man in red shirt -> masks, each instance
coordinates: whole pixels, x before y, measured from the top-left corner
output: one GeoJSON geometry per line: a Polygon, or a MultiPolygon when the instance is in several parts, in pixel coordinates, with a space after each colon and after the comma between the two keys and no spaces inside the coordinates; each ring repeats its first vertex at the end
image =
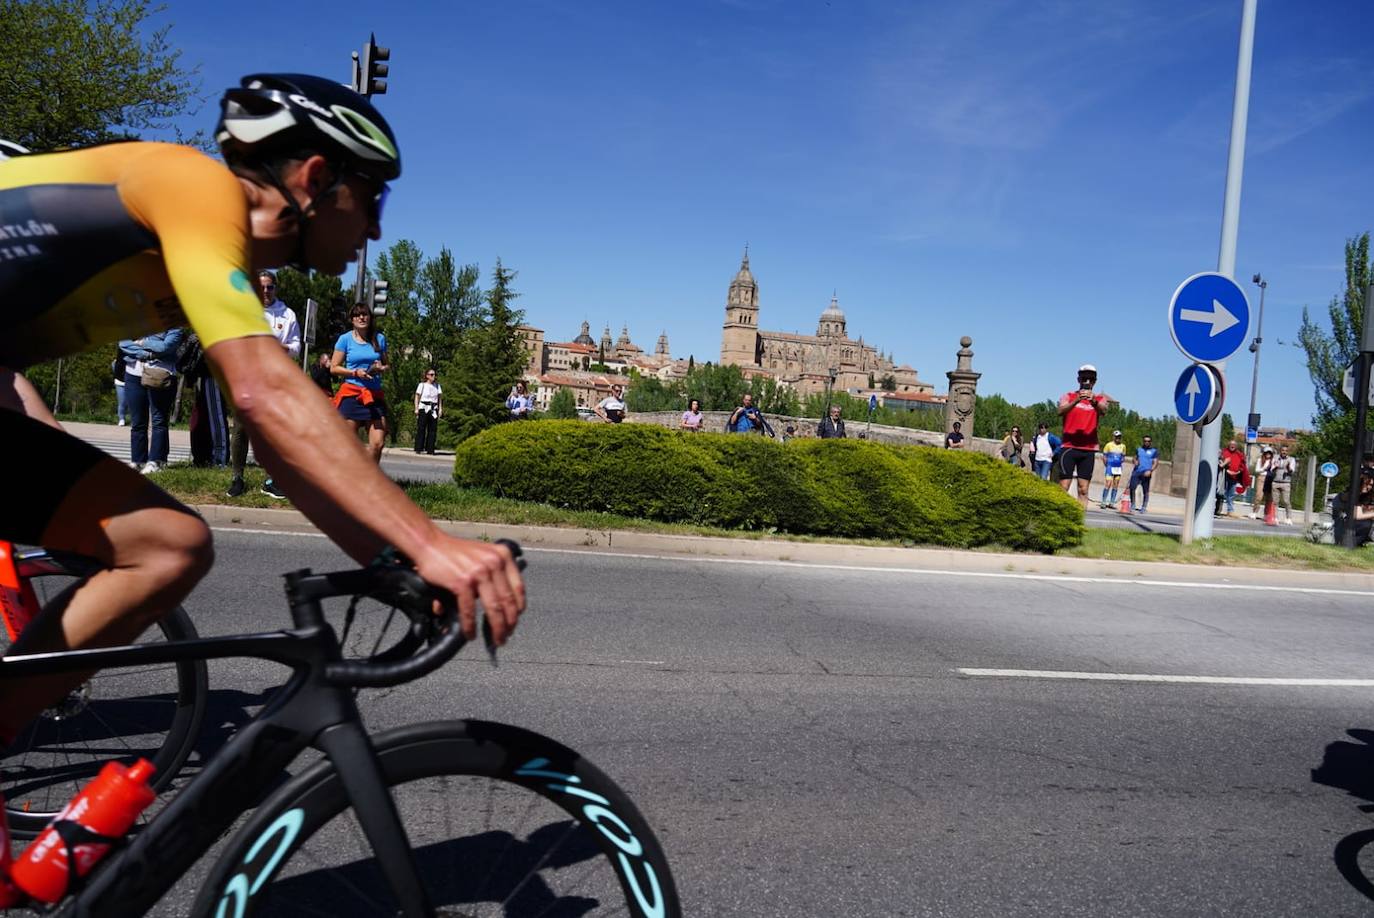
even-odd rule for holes
{"type": "Polygon", "coordinates": [[[1219,458],[1219,474],[1223,476],[1222,483],[1224,488],[1225,514],[1234,515],[1234,500],[1237,489],[1245,486],[1244,480],[1248,470],[1244,452],[1239,450],[1237,441],[1232,439],[1221,452],[1219,458]]]}
{"type": "Polygon", "coordinates": [[[1099,446],[1098,437],[1099,419],[1106,413],[1110,399],[1106,394],[1094,394],[1093,390],[1097,381],[1097,371],[1093,365],[1085,364],[1078,369],[1078,389],[1063,394],[1058,402],[1058,412],[1063,422],[1062,449],[1058,459],[1061,485],[1066,492],[1070,491],[1073,479],[1077,477],[1078,500],[1086,511],[1089,503],[1089,488],[1095,465],[1095,457],[1099,446]]]}

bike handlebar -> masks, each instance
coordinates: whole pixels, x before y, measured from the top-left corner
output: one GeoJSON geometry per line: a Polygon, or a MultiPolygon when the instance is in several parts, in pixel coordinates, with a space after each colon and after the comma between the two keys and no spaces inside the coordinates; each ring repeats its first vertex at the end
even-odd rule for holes
{"type": "MultiPolygon", "coordinates": [[[[317,595],[365,595],[396,607],[405,613],[413,625],[396,645],[366,660],[335,661],[324,665],[324,680],[330,684],[360,687],[390,687],[421,678],[447,663],[466,643],[457,622],[457,606],[452,595],[431,587],[407,564],[397,561],[390,564],[374,565],[364,569],[324,575],[329,586],[317,595]],[[433,605],[436,600],[442,605],[440,615],[433,615],[433,605]],[[417,653],[413,651],[422,645],[428,645],[417,653]]],[[[526,566],[521,547],[513,540],[501,539],[496,542],[509,549],[519,569],[524,570],[526,566]]],[[[484,616],[481,623],[482,633],[490,652],[494,653],[489,624],[484,616]]]]}

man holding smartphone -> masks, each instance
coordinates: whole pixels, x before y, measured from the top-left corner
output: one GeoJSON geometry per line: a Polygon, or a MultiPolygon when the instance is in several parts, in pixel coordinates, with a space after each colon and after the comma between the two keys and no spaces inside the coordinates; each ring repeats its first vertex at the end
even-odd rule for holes
{"type": "Polygon", "coordinates": [[[1097,378],[1096,368],[1090,364],[1083,364],[1078,370],[1078,388],[1063,395],[1058,402],[1058,412],[1063,422],[1062,450],[1058,460],[1062,487],[1068,493],[1076,476],[1079,501],[1086,511],[1089,504],[1089,490],[1098,448],[1098,426],[1100,418],[1106,413],[1110,399],[1107,394],[1094,394],[1097,378]]]}

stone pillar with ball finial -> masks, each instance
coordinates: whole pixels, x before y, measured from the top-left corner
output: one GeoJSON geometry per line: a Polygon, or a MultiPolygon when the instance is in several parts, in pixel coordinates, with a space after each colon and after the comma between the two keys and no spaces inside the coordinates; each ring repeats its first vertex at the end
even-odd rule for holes
{"type": "Polygon", "coordinates": [[[957,364],[955,369],[946,373],[949,383],[944,426],[946,434],[953,430],[953,424],[956,420],[961,424],[962,432],[966,438],[972,438],[973,432],[977,382],[981,374],[972,370],[971,364],[973,353],[971,349],[972,338],[964,335],[960,340],[961,347],[957,353],[957,364]]]}

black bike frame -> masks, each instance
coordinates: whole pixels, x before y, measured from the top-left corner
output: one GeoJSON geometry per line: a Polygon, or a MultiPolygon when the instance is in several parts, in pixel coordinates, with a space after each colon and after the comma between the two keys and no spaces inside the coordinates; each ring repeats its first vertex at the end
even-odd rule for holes
{"type": "Polygon", "coordinates": [[[239,815],[261,803],[285,768],[308,746],[323,751],[337,770],[351,806],[401,907],[400,915],[428,918],[434,914],[417,873],[407,837],[382,778],[373,745],[363,727],[351,686],[325,680],[326,666],[342,659],[338,637],[325,619],[321,599],[369,592],[373,570],[314,575],[304,570],[286,575],[293,630],[178,642],[17,656],[0,659],[0,679],[20,679],[29,676],[200,659],[259,658],[291,666],[295,672],[257,716],[236,733],[144,829],[108,856],[62,905],[58,914],[68,916],[140,916],[146,913],[232,825],[239,815]]]}

